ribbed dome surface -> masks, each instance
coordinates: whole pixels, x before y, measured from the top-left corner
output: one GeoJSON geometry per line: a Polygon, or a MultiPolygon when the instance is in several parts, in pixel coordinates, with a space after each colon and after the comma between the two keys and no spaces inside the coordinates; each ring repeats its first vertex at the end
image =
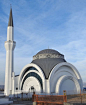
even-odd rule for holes
{"type": "MultiPolygon", "coordinates": [[[[49,75],[52,70],[57,64],[62,62],[66,62],[64,58],[65,57],[57,57],[59,58],[50,57],[52,58],[48,57],[42,58],[38,57],[37,59],[32,59],[34,60],[30,63],[33,63],[39,66],[43,71],[46,79],[48,79],[49,75]]],[[[50,54],[52,55],[63,56],[65,55],[60,54],[58,51],[50,49],[46,49],[44,50],[43,50],[37,53],[35,56],[38,56],[43,55],[43,56],[47,54],[51,55],[50,54]]]]}
{"type": "Polygon", "coordinates": [[[43,50],[37,53],[36,55],[41,54],[61,54],[57,51],[52,49],[47,49],[43,50]]]}

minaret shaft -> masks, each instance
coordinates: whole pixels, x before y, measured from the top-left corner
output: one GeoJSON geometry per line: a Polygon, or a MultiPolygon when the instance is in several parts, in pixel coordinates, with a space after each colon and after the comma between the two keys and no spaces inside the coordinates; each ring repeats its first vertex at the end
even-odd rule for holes
{"type": "Polygon", "coordinates": [[[10,41],[8,40],[13,41],[14,39],[14,27],[10,26],[8,26],[7,31],[7,41],[10,41]]]}
{"type": "Polygon", "coordinates": [[[16,45],[16,42],[14,40],[14,32],[13,21],[12,14],[12,10],[11,8],[10,13],[9,22],[7,30],[7,41],[5,41],[6,56],[6,63],[5,76],[5,90],[4,91],[5,95],[8,95],[12,93],[12,74],[14,70],[13,71],[13,67],[14,63],[13,64],[14,60],[13,58],[14,58],[13,54],[14,56],[13,52],[14,54],[14,49],[16,45]]]}
{"type": "MultiPolygon", "coordinates": [[[[17,43],[12,40],[9,40],[5,42],[6,56],[6,64],[5,77],[5,95],[9,95],[11,93],[12,87],[12,76],[13,68],[14,62],[13,64],[14,59],[13,61],[14,56],[13,58],[14,53],[13,55],[14,51],[14,49],[16,44],[17,43]]],[[[11,34],[10,33],[10,35],[11,35],[11,34]]],[[[12,37],[11,36],[11,38],[12,38],[12,37]]]]}

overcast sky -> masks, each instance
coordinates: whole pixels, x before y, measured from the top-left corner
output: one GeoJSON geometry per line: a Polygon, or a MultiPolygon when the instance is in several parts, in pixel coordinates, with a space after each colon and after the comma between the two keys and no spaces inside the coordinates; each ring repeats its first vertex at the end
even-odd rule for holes
{"type": "Polygon", "coordinates": [[[14,39],[16,42],[16,47],[14,51],[14,70],[16,75],[20,74],[21,71],[24,66],[32,61],[32,57],[39,51],[47,48],[54,49],[58,51],[63,54],[64,54],[66,61],[73,64],[78,70],[84,82],[86,82],[86,0],[0,0],[0,85],[4,84],[5,73],[5,69],[6,51],[4,45],[5,40],[6,42],[7,34],[7,29],[9,17],[10,9],[10,3],[12,6],[13,17],[14,27],[14,39]]]}

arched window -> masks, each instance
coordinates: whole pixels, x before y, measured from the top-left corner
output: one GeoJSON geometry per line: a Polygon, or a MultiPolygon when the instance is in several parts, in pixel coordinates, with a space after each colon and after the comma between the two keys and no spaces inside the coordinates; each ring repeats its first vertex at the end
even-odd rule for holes
{"type": "Polygon", "coordinates": [[[36,73],[35,72],[31,72],[27,74],[24,79],[22,84],[21,91],[23,89],[23,85],[26,79],[29,77],[33,76],[33,77],[37,78],[40,83],[42,89],[43,91],[43,86],[41,77],[36,73]]]}

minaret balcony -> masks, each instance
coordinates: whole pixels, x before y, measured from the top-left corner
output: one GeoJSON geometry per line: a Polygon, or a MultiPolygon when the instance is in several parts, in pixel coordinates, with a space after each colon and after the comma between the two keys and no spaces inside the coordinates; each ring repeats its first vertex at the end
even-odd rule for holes
{"type": "Polygon", "coordinates": [[[8,40],[10,41],[5,41],[5,49],[8,50],[14,50],[15,46],[16,46],[16,42],[14,41],[12,41],[8,40]]]}

